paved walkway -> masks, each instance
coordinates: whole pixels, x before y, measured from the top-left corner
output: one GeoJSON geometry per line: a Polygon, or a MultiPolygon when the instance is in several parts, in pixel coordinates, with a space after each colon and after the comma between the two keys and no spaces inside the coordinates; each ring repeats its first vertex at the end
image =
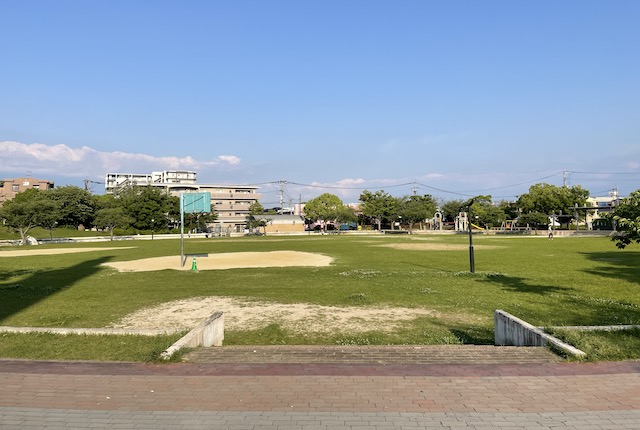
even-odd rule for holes
{"type": "Polygon", "coordinates": [[[491,347],[311,347],[291,348],[277,347],[225,348],[192,354],[186,363],[149,365],[136,363],[60,362],[0,360],[0,430],[21,429],[257,429],[419,429],[640,429],[640,362],[632,361],[609,363],[562,363],[542,349],[526,348],[506,353],[507,349],[491,347]],[[522,356],[508,359],[509,354],[522,356]]]}

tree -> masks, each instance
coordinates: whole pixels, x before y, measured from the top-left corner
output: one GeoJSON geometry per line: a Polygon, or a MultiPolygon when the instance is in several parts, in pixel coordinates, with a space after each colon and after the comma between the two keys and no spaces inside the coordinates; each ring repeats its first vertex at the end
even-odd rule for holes
{"type": "Polygon", "coordinates": [[[106,207],[97,211],[94,220],[95,226],[99,228],[106,228],[110,233],[111,242],[113,241],[114,231],[115,228],[126,228],[131,224],[132,218],[127,215],[123,207],[119,206],[113,207],[106,207]]]}
{"type": "Polygon", "coordinates": [[[339,197],[329,193],[324,193],[318,197],[308,201],[305,206],[305,213],[307,218],[314,221],[323,221],[325,224],[329,222],[336,222],[338,217],[339,216],[344,205],[339,197]]]}
{"type": "Polygon", "coordinates": [[[525,227],[530,226],[537,230],[539,226],[545,225],[549,225],[549,216],[543,213],[539,212],[531,212],[520,215],[518,218],[518,223],[517,221],[518,226],[525,227]]]}
{"type": "Polygon", "coordinates": [[[493,205],[491,195],[481,195],[474,198],[474,202],[471,207],[472,215],[475,219],[470,221],[485,226],[485,228],[500,226],[506,219],[506,215],[504,211],[501,207],[493,205]]]}
{"type": "Polygon", "coordinates": [[[134,229],[145,231],[166,229],[169,222],[179,214],[179,198],[171,196],[157,188],[150,186],[144,187],[132,187],[121,192],[116,197],[120,204],[124,209],[126,214],[132,219],[131,225],[134,229]]]}
{"type": "Polygon", "coordinates": [[[5,225],[20,233],[22,244],[28,244],[27,238],[27,234],[32,227],[40,226],[50,222],[50,218],[49,214],[54,214],[57,208],[56,204],[45,196],[44,192],[34,189],[29,189],[18,194],[11,200],[4,203],[0,210],[0,218],[4,219],[5,225]]]}
{"type": "MultiPolygon", "coordinates": [[[[208,213],[193,213],[185,214],[184,219],[185,227],[188,231],[205,232],[209,231],[207,224],[214,222],[217,218],[217,214],[212,212],[208,213]]],[[[157,225],[156,224],[152,228],[156,229],[157,225]]],[[[165,224],[162,228],[163,228],[167,225],[165,224]]]]}
{"type": "Polygon", "coordinates": [[[264,212],[265,214],[264,208],[258,201],[254,201],[249,208],[249,214],[246,219],[247,225],[250,231],[252,231],[257,228],[261,227],[264,229],[264,233],[266,236],[266,227],[268,223],[272,221],[272,218],[264,218],[264,212]],[[255,217],[259,216],[259,218],[255,217]]]}
{"type": "Polygon", "coordinates": [[[513,220],[517,219],[520,215],[518,211],[517,202],[510,202],[505,200],[501,200],[497,206],[505,213],[506,219],[513,220]]]}
{"type": "Polygon", "coordinates": [[[627,198],[623,199],[613,212],[606,216],[616,224],[616,234],[612,236],[612,240],[615,241],[618,248],[622,249],[633,242],[640,243],[640,189],[631,193],[627,198]]]}
{"type": "Polygon", "coordinates": [[[390,220],[392,216],[396,211],[397,207],[397,200],[387,193],[382,190],[372,193],[366,190],[362,192],[359,198],[361,204],[360,208],[363,215],[364,216],[376,222],[378,231],[382,229],[382,220],[390,220]]]}
{"type": "Polygon", "coordinates": [[[436,203],[434,199],[431,195],[426,195],[422,196],[416,195],[410,195],[398,199],[398,215],[402,217],[403,222],[407,223],[409,227],[409,231],[412,231],[413,225],[417,222],[424,222],[427,218],[431,218],[435,215],[436,207],[436,203]]]}
{"type": "Polygon", "coordinates": [[[467,210],[462,206],[465,204],[465,200],[453,200],[445,202],[441,205],[441,209],[443,216],[444,220],[451,222],[454,221],[461,211],[467,210]]]}
{"type": "Polygon", "coordinates": [[[358,218],[353,208],[343,205],[336,209],[335,217],[335,221],[341,223],[341,224],[346,223],[356,222],[358,218]]]}
{"type": "Polygon", "coordinates": [[[531,185],[528,193],[521,195],[518,200],[518,205],[523,213],[534,212],[539,212],[547,214],[554,212],[558,213],[563,210],[566,213],[571,213],[575,205],[584,206],[589,195],[588,191],[579,186],[569,187],[559,187],[543,183],[531,185]]]}
{"type": "Polygon", "coordinates": [[[50,239],[53,239],[53,230],[59,223],[61,216],[60,206],[59,202],[48,199],[54,205],[50,206],[46,203],[43,207],[43,213],[41,214],[40,225],[45,229],[49,231],[50,239]]]}
{"type": "Polygon", "coordinates": [[[69,226],[76,228],[82,225],[88,228],[92,223],[95,212],[95,200],[92,194],[88,191],[76,186],[69,185],[46,191],[47,196],[58,203],[60,210],[60,218],[58,221],[58,225],[69,226]]]}
{"type": "Polygon", "coordinates": [[[250,205],[249,210],[249,214],[252,215],[260,215],[264,214],[264,207],[256,200],[250,205]]]}

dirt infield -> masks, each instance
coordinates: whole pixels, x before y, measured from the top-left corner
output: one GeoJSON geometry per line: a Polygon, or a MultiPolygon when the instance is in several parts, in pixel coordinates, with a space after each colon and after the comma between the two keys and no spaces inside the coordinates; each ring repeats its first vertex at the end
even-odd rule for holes
{"type": "Polygon", "coordinates": [[[447,318],[448,316],[431,309],[413,309],[397,307],[340,307],[305,304],[289,304],[252,300],[248,298],[216,297],[201,297],[164,303],[155,307],[140,310],[129,315],[111,326],[111,328],[134,329],[149,329],[176,330],[192,328],[216,311],[224,312],[225,328],[229,330],[252,330],[261,328],[273,323],[277,323],[288,329],[298,333],[311,333],[362,332],[370,330],[393,331],[406,322],[416,318],[426,316],[447,318]]]}
{"type": "MultiPolygon", "coordinates": [[[[220,270],[242,268],[287,267],[317,267],[328,266],[334,261],[331,257],[320,254],[290,251],[273,251],[271,252],[244,252],[217,254],[211,254],[206,257],[196,256],[196,265],[198,270],[220,270]]],[[[128,261],[103,263],[104,266],[108,266],[123,272],[129,272],[152,271],[168,269],[175,270],[192,270],[193,257],[188,256],[185,265],[181,265],[181,256],[167,256],[165,257],[150,258],[128,261]]]]}

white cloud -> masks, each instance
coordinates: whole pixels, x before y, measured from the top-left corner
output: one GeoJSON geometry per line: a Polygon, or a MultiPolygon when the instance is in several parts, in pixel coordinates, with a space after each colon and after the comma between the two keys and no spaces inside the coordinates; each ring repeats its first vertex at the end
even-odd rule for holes
{"type": "Polygon", "coordinates": [[[35,175],[53,175],[67,177],[101,177],[110,172],[122,172],[149,173],[153,171],[182,169],[193,170],[198,172],[212,168],[221,169],[230,166],[237,166],[242,161],[238,157],[231,155],[222,155],[212,160],[200,160],[189,157],[162,157],[146,154],[124,152],[120,151],[104,152],[89,147],[73,148],[65,145],[27,144],[3,140],[0,144],[0,164],[4,174],[15,173],[22,175],[26,172],[30,172],[35,175]]]}
{"type": "Polygon", "coordinates": [[[241,160],[238,157],[230,155],[221,155],[216,158],[230,165],[236,165],[240,164],[241,160]]]}

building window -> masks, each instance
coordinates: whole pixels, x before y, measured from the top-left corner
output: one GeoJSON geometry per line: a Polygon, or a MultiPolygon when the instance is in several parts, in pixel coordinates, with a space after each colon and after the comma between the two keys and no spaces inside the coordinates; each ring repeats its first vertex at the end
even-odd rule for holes
{"type": "Polygon", "coordinates": [[[17,192],[19,191],[19,185],[17,184],[13,184],[12,187],[12,191],[17,192]]]}

